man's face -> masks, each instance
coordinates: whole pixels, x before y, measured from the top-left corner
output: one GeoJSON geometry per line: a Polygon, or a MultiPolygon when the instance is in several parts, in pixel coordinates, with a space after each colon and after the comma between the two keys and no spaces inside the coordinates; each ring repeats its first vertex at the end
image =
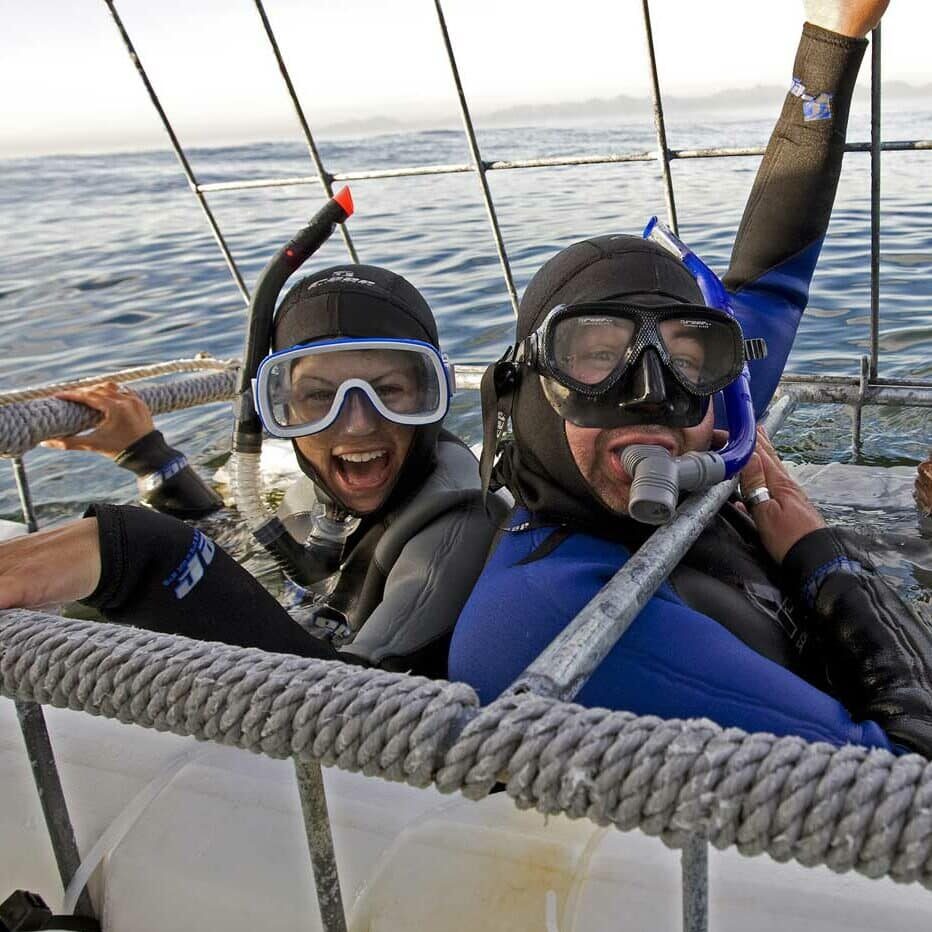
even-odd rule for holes
{"type": "MultiPolygon", "coordinates": [[[[394,486],[411,444],[415,428],[394,423],[383,418],[359,389],[353,389],[347,395],[338,419],[328,428],[318,433],[297,438],[297,446],[326,486],[354,513],[364,514],[378,510],[394,486]]],[[[335,392],[347,379],[358,378],[369,383],[389,408],[403,412],[408,401],[414,406],[418,388],[413,370],[400,361],[404,354],[368,351],[362,352],[346,351],[329,355],[303,357],[296,362],[292,371],[292,404],[299,419],[312,419],[328,411],[335,392]]]]}
{"type": "Polygon", "coordinates": [[[579,471],[595,494],[609,509],[620,514],[626,514],[630,491],[631,478],[622,466],[621,458],[624,448],[633,444],[660,444],[674,456],[693,451],[702,451],[710,449],[714,424],[714,407],[710,404],[706,415],[698,426],[687,428],[673,428],[656,425],[641,425],[607,429],[580,427],[568,421],[563,422],[569,447],[579,471]]]}

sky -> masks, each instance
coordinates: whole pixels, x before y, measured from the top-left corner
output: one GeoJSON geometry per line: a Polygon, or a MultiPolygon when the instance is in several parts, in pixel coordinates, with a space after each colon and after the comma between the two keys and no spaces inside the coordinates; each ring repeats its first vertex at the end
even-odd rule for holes
{"type": "MultiPolygon", "coordinates": [[[[0,155],[163,147],[166,139],[103,0],[0,0],[4,25],[0,39],[0,155]]],[[[456,99],[432,0],[266,0],[266,9],[312,128],[377,116],[403,121],[458,121],[456,99]]],[[[515,104],[567,101],[648,93],[649,79],[640,0],[445,0],[444,9],[467,98],[476,115],[515,104]]],[[[253,2],[242,0],[117,0],[118,9],[164,106],[185,146],[299,137],[293,114],[253,2]]],[[[726,88],[789,83],[790,64],[803,18],[802,0],[651,0],[653,30],[663,90],[676,95],[695,95],[726,88]]],[[[926,0],[893,0],[883,28],[884,80],[932,83],[932,68],[927,64],[932,5],[926,0]]]]}

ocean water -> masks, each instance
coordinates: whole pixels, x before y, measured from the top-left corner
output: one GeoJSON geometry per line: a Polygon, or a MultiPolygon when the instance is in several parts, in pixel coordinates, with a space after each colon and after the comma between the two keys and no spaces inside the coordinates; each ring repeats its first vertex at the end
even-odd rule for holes
{"type": "MultiPolygon", "coordinates": [[[[167,151],[48,157],[0,161],[0,214],[5,232],[0,243],[0,387],[14,387],[207,351],[221,358],[240,354],[245,318],[244,305],[172,153],[167,151]]],[[[357,210],[350,227],[362,260],[391,267],[413,280],[435,309],[445,350],[457,362],[488,362],[510,342],[513,320],[475,176],[462,174],[355,182],[352,187],[357,210]]],[[[538,266],[561,247],[597,232],[639,232],[650,214],[665,212],[658,164],[631,164],[493,172],[488,176],[519,293],[538,266]]],[[[932,152],[896,152],[883,156],[880,375],[899,378],[932,378],[932,152]]],[[[855,375],[869,341],[869,157],[847,154],[833,219],[788,371],[855,375]]],[[[672,166],[682,235],[716,270],[724,271],[758,158],[678,161],[672,166]]],[[[218,193],[209,199],[246,281],[251,283],[269,257],[322,203],[318,185],[218,193]]],[[[41,520],[77,513],[94,498],[129,501],[135,490],[130,476],[97,456],[36,450],[25,457],[41,520]]],[[[479,130],[482,154],[487,159],[651,150],[656,147],[651,124],[647,119],[617,123],[479,130]]],[[[325,163],[334,171],[470,161],[462,132],[442,130],[319,141],[325,163]]],[[[313,174],[301,142],[193,149],[189,157],[200,182],[313,174]]],[[[932,411],[868,409],[864,421],[864,462],[882,465],[917,463],[932,444],[932,411]]],[[[780,439],[782,451],[793,459],[817,462],[851,459],[849,418],[843,409],[806,407],[796,414],[780,439]]],[[[667,130],[673,148],[765,144],[773,114],[722,112],[674,121],[667,130]]],[[[231,418],[226,404],[161,417],[159,427],[199,465],[209,469],[225,459],[231,418]]],[[[884,139],[932,138],[932,101],[927,107],[885,111],[884,139]]],[[[472,443],[481,439],[478,394],[469,391],[457,397],[448,425],[472,443]]],[[[0,468],[0,516],[16,518],[19,510],[9,468],[0,468]]],[[[313,261],[316,268],[347,258],[340,236],[334,236],[313,261]]],[[[914,515],[894,516],[894,529],[919,545],[914,515]]],[[[868,138],[866,112],[854,113],[848,139],[868,138]]]]}

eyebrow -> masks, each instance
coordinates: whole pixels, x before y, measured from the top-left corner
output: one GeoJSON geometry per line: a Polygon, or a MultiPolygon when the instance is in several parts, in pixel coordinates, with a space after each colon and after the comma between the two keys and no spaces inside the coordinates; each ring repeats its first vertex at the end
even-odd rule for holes
{"type": "MultiPolygon", "coordinates": [[[[295,379],[295,383],[307,380],[313,381],[331,387],[336,387],[342,384],[349,379],[343,379],[338,382],[335,382],[312,373],[302,373],[295,379]]],[[[374,382],[378,382],[396,374],[405,374],[411,371],[414,367],[395,367],[377,375],[370,379],[364,379],[364,381],[374,382]]],[[[355,376],[349,376],[350,379],[355,376]]]]}

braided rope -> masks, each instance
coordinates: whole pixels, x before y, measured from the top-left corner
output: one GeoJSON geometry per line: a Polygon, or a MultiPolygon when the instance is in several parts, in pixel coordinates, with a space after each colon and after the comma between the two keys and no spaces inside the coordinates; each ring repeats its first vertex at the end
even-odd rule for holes
{"type": "MultiPolygon", "coordinates": [[[[10,403],[0,407],[0,456],[19,456],[46,439],[75,434],[91,428],[101,419],[100,413],[84,405],[47,397],[27,401],[10,403]]],[[[221,371],[208,373],[170,382],[140,387],[136,391],[155,415],[217,401],[228,400],[234,396],[237,378],[236,369],[226,368],[221,371]]]]}
{"type": "Polygon", "coordinates": [[[219,360],[205,354],[194,357],[127,368],[114,372],[45,384],[21,389],[0,391],[0,406],[25,401],[48,397],[63,391],[92,386],[104,382],[122,383],[172,374],[206,371],[220,371],[239,368],[239,360],[219,360]]]}
{"type": "Polygon", "coordinates": [[[114,625],[55,618],[19,609],[0,614],[0,695],[78,710],[276,757],[295,756],[420,787],[433,783],[441,790],[480,800],[501,780],[519,807],[582,818],[628,830],[637,827],[678,847],[688,834],[698,833],[720,848],[735,846],[744,855],[769,854],[773,859],[919,883],[932,890],[932,763],[917,755],[896,757],[888,752],[724,729],[706,720],[678,721],[577,706],[531,696],[509,697],[480,710],[477,696],[469,686],[223,645],[114,625]]]}

